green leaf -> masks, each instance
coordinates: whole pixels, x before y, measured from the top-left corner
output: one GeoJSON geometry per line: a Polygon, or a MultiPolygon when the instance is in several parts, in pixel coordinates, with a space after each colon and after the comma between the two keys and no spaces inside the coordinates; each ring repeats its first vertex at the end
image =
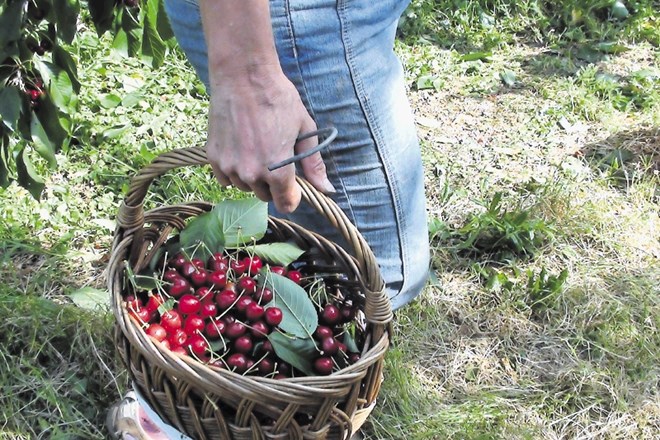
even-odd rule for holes
{"type": "Polygon", "coordinates": [[[302,287],[285,277],[273,273],[267,270],[267,268],[262,268],[257,277],[259,289],[265,286],[272,290],[273,294],[273,299],[265,308],[276,307],[280,308],[283,314],[283,319],[279,326],[283,330],[291,334],[301,338],[310,337],[313,333],[318,325],[318,316],[314,305],[306,292],[302,287]]]}
{"type": "Polygon", "coordinates": [[[108,109],[116,107],[121,104],[122,98],[116,94],[110,93],[102,96],[99,100],[99,105],[104,108],[108,109]]]}
{"type": "Polygon", "coordinates": [[[51,99],[58,109],[65,113],[69,114],[73,112],[77,103],[76,95],[74,91],[72,82],[67,72],[61,68],[52,63],[39,60],[35,62],[37,68],[45,82],[51,99]]]}
{"type": "Polygon", "coordinates": [[[16,158],[16,166],[18,177],[18,184],[26,189],[36,200],[40,200],[41,194],[45,186],[43,178],[37,173],[29,157],[27,149],[24,148],[23,150],[19,152],[16,158]]]}
{"type": "Polygon", "coordinates": [[[509,87],[511,87],[515,85],[516,81],[517,80],[516,75],[513,71],[506,69],[505,70],[500,72],[499,74],[500,78],[505,85],[509,87]]]}
{"type": "Polygon", "coordinates": [[[312,366],[312,359],[319,354],[313,340],[308,338],[303,339],[299,338],[291,338],[279,332],[273,332],[268,335],[268,339],[271,343],[277,356],[283,360],[304,373],[309,376],[315,375],[312,366]]]}
{"type": "Polygon", "coordinates": [[[55,13],[57,21],[57,31],[60,38],[67,43],[71,43],[72,42],[77,30],[77,24],[80,7],[78,0],[53,0],[53,9],[55,13]]]}
{"type": "Polygon", "coordinates": [[[190,250],[197,249],[196,254],[199,258],[206,259],[213,253],[222,251],[225,241],[220,220],[215,210],[200,215],[190,221],[180,233],[180,245],[183,249],[190,250]]]}
{"type": "Polygon", "coordinates": [[[142,57],[151,62],[153,69],[157,68],[161,66],[164,60],[166,47],[159,35],[157,28],[158,18],[158,12],[160,0],[146,0],[143,6],[145,9],[142,38],[142,57]]]}
{"type": "Polygon", "coordinates": [[[111,28],[115,9],[115,0],[88,0],[88,6],[92,20],[99,36],[111,28]]]}
{"type": "Polygon", "coordinates": [[[4,124],[13,131],[16,131],[18,119],[20,115],[20,111],[22,106],[22,100],[18,89],[14,87],[5,87],[0,90],[0,116],[4,124]]]}
{"type": "Polygon", "coordinates": [[[593,45],[594,49],[600,52],[610,54],[617,54],[625,52],[630,50],[630,48],[626,46],[613,42],[600,42],[593,45]]]}
{"type": "Polygon", "coordinates": [[[164,41],[174,38],[174,34],[171,28],[169,19],[167,16],[164,5],[164,0],[158,0],[158,8],[156,22],[156,28],[160,37],[164,41]]]}
{"type": "Polygon", "coordinates": [[[10,182],[9,179],[9,149],[10,145],[8,136],[5,136],[0,126],[0,187],[4,188],[8,186],[10,182]]]}
{"type": "Polygon", "coordinates": [[[490,52],[473,52],[466,54],[461,55],[460,58],[461,61],[490,61],[492,56],[492,52],[488,51],[490,52]]]}
{"type": "Polygon", "coordinates": [[[43,126],[37,117],[33,112],[32,115],[30,125],[31,135],[35,151],[47,161],[49,168],[53,169],[56,167],[57,163],[55,155],[55,148],[44,130],[43,126]]]}
{"type": "Polygon", "coordinates": [[[69,296],[77,306],[91,310],[95,310],[100,307],[105,308],[109,308],[110,304],[110,296],[108,292],[104,290],[101,290],[90,287],[84,287],[69,294],[69,296]]]}
{"type": "Polygon", "coordinates": [[[14,1],[8,4],[3,1],[3,5],[7,5],[0,14],[0,48],[5,48],[9,42],[17,41],[21,36],[21,26],[23,22],[24,7],[25,3],[24,1],[14,1]]]}
{"type": "Polygon", "coordinates": [[[103,139],[109,140],[110,139],[115,139],[121,137],[124,132],[129,128],[129,124],[126,125],[114,126],[103,131],[102,135],[103,139]]]}
{"type": "Polygon", "coordinates": [[[177,301],[173,298],[168,298],[167,300],[158,306],[158,313],[162,315],[163,314],[173,309],[177,301]]]}
{"type": "Polygon", "coordinates": [[[360,351],[353,337],[349,331],[346,331],[344,334],[343,342],[346,346],[348,351],[352,353],[359,353],[360,351]]]}
{"type": "Polygon", "coordinates": [[[52,59],[54,64],[66,72],[72,84],[74,90],[77,94],[80,90],[81,85],[78,79],[77,70],[77,65],[70,53],[60,46],[54,46],[52,54],[52,59]]]}
{"type": "Polygon", "coordinates": [[[288,243],[270,243],[266,244],[258,244],[250,248],[251,251],[262,259],[271,263],[283,266],[287,266],[299,258],[305,251],[294,244],[288,243]]]}
{"type": "Polygon", "coordinates": [[[239,200],[227,200],[217,204],[213,210],[219,218],[221,223],[226,247],[238,247],[251,242],[261,239],[265,234],[267,227],[268,214],[267,209],[267,203],[263,202],[256,198],[250,198],[239,200]]]}
{"type": "Polygon", "coordinates": [[[417,80],[416,85],[417,90],[421,90],[430,89],[434,88],[434,82],[437,78],[436,76],[432,75],[422,75],[424,76],[420,76],[417,80]]]}

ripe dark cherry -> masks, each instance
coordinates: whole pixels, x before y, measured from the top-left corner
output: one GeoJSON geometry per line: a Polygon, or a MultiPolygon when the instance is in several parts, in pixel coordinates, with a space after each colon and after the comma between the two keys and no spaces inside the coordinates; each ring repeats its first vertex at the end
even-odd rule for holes
{"type": "Polygon", "coordinates": [[[265,322],[261,321],[257,321],[251,325],[250,331],[253,336],[253,339],[257,340],[261,340],[265,338],[270,332],[270,328],[265,322]]]}
{"type": "Polygon", "coordinates": [[[242,312],[246,312],[247,308],[251,305],[254,304],[254,300],[251,297],[247,296],[241,296],[236,303],[235,307],[238,311],[242,312]]]}
{"type": "Polygon", "coordinates": [[[328,357],[319,357],[314,363],[314,369],[318,374],[323,375],[328,375],[332,373],[333,367],[333,363],[332,358],[328,357]]]}
{"type": "Polygon", "coordinates": [[[240,374],[244,373],[247,369],[248,359],[244,354],[240,353],[235,353],[228,357],[226,361],[228,367],[236,372],[240,374]]]}
{"type": "Polygon", "coordinates": [[[286,274],[286,270],[284,267],[280,266],[271,266],[270,268],[270,272],[278,275],[285,276],[286,274]]]}
{"type": "Polygon", "coordinates": [[[248,328],[242,323],[238,321],[234,321],[236,322],[229,323],[226,328],[225,333],[226,336],[231,339],[236,339],[245,334],[248,328]]]}
{"type": "Polygon", "coordinates": [[[329,327],[319,325],[321,326],[318,326],[314,334],[315,337],[320,340],[323,340],[330,337],[333,337],[333,330],[329,327]]]}
{"type": "Polygon", "coordinates": [[[215,293],[208,287],[204,286],[198,288],[195,292],[196,296],[199,298],[202,303],[203,304],[211,302],[215,301],[214,300],[215,293]]]}
{"type": "Polygon", "coordinates": [[[168,335],[167,330],[161,325],[156,323],[152,323],[147,327],[146,332],[150,336],[154,338],[159,341],[162,341],[166,339],[168,335]]]}
{"type": "Polygon", "coordinates": [[[276,326],[280,324],[282,320],[283,316],[282,311],[277,307],[270,307],[265,310],[264,316],[266,323],[272,326],[276,326]]]}
{"type": "Polygon", "coordinates": [[[203,318],[212,318],[216,316],[218,311],[217,306],[216,304],[211,302],[212,303],[203,303],[201,307],[200,314],[203,318]]]}
{"type": "Polygon", "coordinates": [[[243,260],[236,260],[231,262],[230,267],[234,272],[237,275],[241,275],[245,273],[247,271],[248,267],[245,261],[243,260]]]}
{"type": "Polygon", "coordinates": [[[219,309],[222,311],[228,310],[231,306],[232,307],[237,298],[236,293],[228,290],[224,290],[215,296],[215,301],[219,309]]]}
{"type": "Polygon", "coordinates": [[[222,253],[215,253],[207,260],[207,268],[213,271],[219,271],[226,272],[229,267],[228,261],[222,253]]]}
{"type": "Polygon", "coordinates": [[[167,282],[172,282],[176,279],[182,277],[178,270],[174,269],[169,269],[164,272],[162,279],[167,282]]]}
{"type": "Polygon", "coordinates": [[[282,362],[277,365],[277,369],[279,373],[283,374],[290,377],[291,373],[291,365],[285,362],[282,362]]]}
{"type": "Polygon", "coordinates": [[[235,351],[241,353],[247,354],[251,351],[253,347],[253,343],[252,338],[248,335],[244,335],[234,340],[233,346],[235,351]]]}
{"type": "Polygon", "coordinates": [[[177,329],[181,329],[182,325],[182,320],[180,315],[177,311],[173,310],[169,310],[162,314],[160,320],[160,324],[170,333],[177,329]]]}
{"type": "Polygon", "coordinates": [[[221,289],[225,287],[227,283],[227,276],[225,271],[217,270],[210,273],[207,278],[207,283],[211,286],[216,289],[221,289]]]}
{"type": "Polygon", "coordinates": [[[331,304],[326,304],[321,314],[321,317],[324,323],[331,325],[338,323],[341,317],[340,311],[335,305],[331,304]]]}
{"type": "Polygon", "coordinates": [[[186,319],[184,323],[183,329],[190,335],[203,331],[205,327],[205,323],[204,318],[198,315],[189,315],[186,319]]]}
{"type": "Polygon", "coordinates": [[[183,266],[188,260],[183,254],[178,254],[170,260],[169,264],[173,267],[177,269],[181,269],[183,266]]]}
{"type": "Polygon", "coordinates": [[[247,273],[250,275],[256,275],[263,266],[263,262],[261,260],[258,256],[255,255],[251,257],[247,257],[243,260],[246,262],[247,266],[247,273]]]}
{"type": "Polygon", "coordinates": [[[360,359],[360,354],[358,353],[350,353],[349,356],[349,363],[352,364],[353,364],[359,361],[360,359]]]}
{"type": "Polygon", "coordinates": [[[38,100],[41,95],[41,91],[33,89],[32,89],[28,91],[31,100],[34,101],[38,100]]]}
{"type": "Polygon", "coordinates": [[[246,316],[248,320],[253,322],[259,320],[263,316],[265,311],[263,307],[257,303],[256,304],[253,300],[247,307],[245,311],[246,316]]]}
{"type": "Polygon", "coordinates": [[[166,290],[167,290],[170,295],[176,298],[180,297],[186,293],[192,292],[192,287],[189,282],[185,278],[179,277],[173,281],[171,285],[167,286],[166,290]]]}
{"type": "Polygon", "coordinates": [[[190,261],[186,261],[182,266],[180,270],[180,272],[184,277],[188,277],[188,279],[191,275],[199,270],[197,266],[195,265],[190,261]]]}
{"type": "Polygon", "coordinates": [[[342,322],[347,323],[352,322],[355,318],[356,314],[356,310],[353,306],[345,305],[343,306],[342,306],[340,310],[341,320],[342,322]]]}
{"type": "Polygon", "coordinates": [[[207,323],[204,330],[204,333],[208,339],[214,340],[219,338],[226,330],[226,326],[225,322],[221,319],[214,319],[207,323]]]}
{"type": "Polygon", "coordinates": [[[266,340],[267,341],[264,341],[261,347],[265,354],[266,353],[274,353],[274,349],[270,341],[266,340]]]}
{"type": "Polygon", "coordinates": [[[287,277],[291,280],[297,284],[300,284],[302,277],[302,275],[300,271],[295,270],[291,270],[287,272],[286,277],[287,277]]]}
{"type": "Polygon", "coordinates": [[[238,290],[248,294],[252,294],[256,292],[257,288],[256,281],[252,278],[246,275],[239,278],[237,284],[238,290]]]}
{"type": "Polygon", "coordinates": [[[255,292],[254,297],[257,301],[259,304],[264,305],[268,303],[273,300],[273,292],[268,288],[264,287],[261,289],[257,290],[257,292],[255,292]]]}
{"type": "Polygon", "coordinates": [[[348,350],[347,346],[343,343],[338,341],[337,343],[338,345],[338,350],[344,353],[347,353],[348,351],[348,350]]]}
{"type": "Polygon", "coordinates": [[[204,356],[209,349],[209,344],[201,335],[197,334],[198,335],[191,335],[186,342],[186,344],[194,354],[198,356],[204,356]]]}
{"type": "Polygon", "coordinates": [[[197,268],[201,270],[205,270],[205,262],[198,258],[193,258],[191,261],[197,268]]]}
{"type": "Polygon", "coordinates": [[[180,313],[187,314],[194,314],[198,312],[201,308],[201,303],[199,299],[194,295],[190,294],[186,294],[181,296],[178,303],[178,309],[180,313]]]}
{"type": "Polygon", "coordinates": [[[321,343],[321,348],[324,356],[331,356],[335,354],[339,351],[339,345],[337,340],[333,337],[328,337],[323,339],[321,343]]]}
{"type": "Polygon", "coordinates": [[[273,373],[274,369],[275,369],[275,365],[273,361],[267,358],[263,358],[258,362],[257,366],[259,373],[263,376],[273,373]]]}
{"type": "Polygon", "coordinates": [[[208,277],[208,273],[203,269],[199,269],[198,271],[194,272],[190,275],[190,281],[191,279],[193,285],[197,287],[199,287],[204,286],[207,282],[208,277]]]}
{"type": "Polygon", "coordinates": [[[188,334],[183,330],[179,328],[169,333],[168,340],[172,348],[180,347],[184,345],[188,338],[188,334]]]}

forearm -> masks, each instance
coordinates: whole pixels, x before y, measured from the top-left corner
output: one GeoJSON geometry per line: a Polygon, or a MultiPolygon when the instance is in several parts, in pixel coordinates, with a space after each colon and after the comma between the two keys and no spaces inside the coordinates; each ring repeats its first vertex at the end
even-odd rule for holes
{"type": "Polygon", "coordinates": [[[261,75],[265,72],[281,72],[272,32],[268,0],[200,0],[200,7],[208,53],[209,77],[212,87],[219,81],[232,77],[236,77],[250,80],[250,75],[261,75]]]}

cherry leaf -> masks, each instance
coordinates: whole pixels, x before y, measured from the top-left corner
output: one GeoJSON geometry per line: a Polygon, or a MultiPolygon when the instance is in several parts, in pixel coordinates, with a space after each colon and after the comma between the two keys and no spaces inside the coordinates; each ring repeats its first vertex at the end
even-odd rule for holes
{"type": "Polygon", "coordinates": [[[226,247],[239,247],[245,244],[250,243],[254,240],[258,240],[264,236],[267,228],[267,222],[268,216],[266,203],[254,198],[239,200],[227,200],[217,204],[213,211],[219,217],[222,227],[226,247]]]}
{"type": "Polygon", "coordinates": [[[97,289],[90,287],[84,287],[69,294],[69,296],[77,306],[87,309],[94,310],[100,307],[104,309],[109,307],[110,294],[106,291],[97,289]]]}
{"type": "Polygon", "coordinates": [[[315,375],[312,366],[312,359],[318,354],[317,349],[313,340],[308,338],[293,338],[285,335],[279,332],[273,332],[268,335],[268,339],[271,343],[275,352],[278,357],[309,376],[315,375]]]}
{"type": "Polygon", "coordinates": [[[283,266],[287,266],[299,258],[305,251],[294,244],[288,243],[270,243],[266,244],[258,244],[250,248],[252,252],[262,259],[271,263],[283,266]]]}
{"type": "Polygon", "coordinates": [[[347,346],[347,350],[350,352],[355,353],[359,353],[360,351],[356,344],[355,340],[349,331],[346,331],[344,334],[343,343],[347,346]]]}
{"type": "Polygon", "coordinates": [[[269,302],[266,308],[277,307],[281,309],[283,315],[283,319],[279,325],[280,329],[298,337],[305,338],[309,338],[315,330],[318,325],[318,316],[314,305],[305,290],[299,285],[287,278],[273,273],[266,268],[262,268],[257,277],[259,288],[268,287],[273,293],[273,300],[269,302]]]}
{"type": "Polygon", "coordinates": [[[193,219],[180,233],[180,244],[181,248],[192,251],[195,250],[195,255],[199,258],[206,259],[214,252],[218,252],[222,251],[225,242],[225,238],[223,234],[221,222],[215,210],[200,215],[193,219]]]}

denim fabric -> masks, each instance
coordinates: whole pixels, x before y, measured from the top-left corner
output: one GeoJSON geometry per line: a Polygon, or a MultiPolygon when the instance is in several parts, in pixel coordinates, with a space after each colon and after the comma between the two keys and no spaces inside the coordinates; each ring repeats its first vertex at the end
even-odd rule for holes
{"type": "MultiPolygon", "coordinates": [[[[421,292],[428,274],[429,252],[422,165],[413,118],[405,93],[403,69],[393,50],[397,22],[409,0],[270,0],[270,9],[277,50],[284,72],[297,88],[307,108],[319,127],[334,126],[340,131],[337,140],[322,154],[327,167],[329,179],[338,191],[333,198],[361,232],[376,255],[394,309],[401,307],[421,292]]],[[[179,43],[204,83],[208,85],[206,48],[197,0],[165,0],[166,10],[179,43]]],[[[336,231],[307,205],[301,206],[287,218],[340,244],[345,243],[336,231]]]]}

